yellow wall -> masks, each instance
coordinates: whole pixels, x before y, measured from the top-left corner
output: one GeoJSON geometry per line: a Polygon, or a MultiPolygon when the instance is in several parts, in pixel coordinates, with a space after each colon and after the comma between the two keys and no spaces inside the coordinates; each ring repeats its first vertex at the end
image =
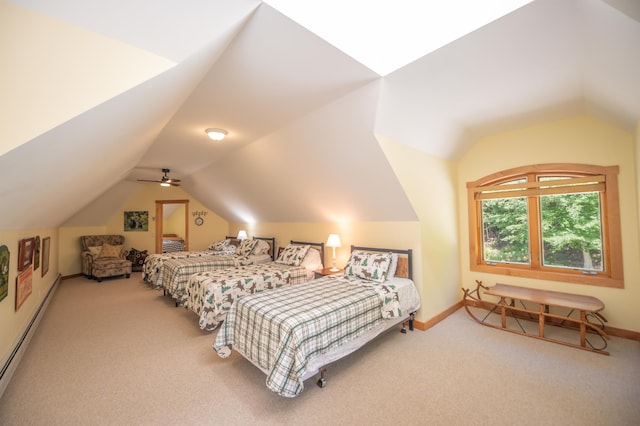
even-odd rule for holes
{"type": "Polygon", "coordinates": [[[635,167],[636,191],[636,209],[639,214],[637,215],[639,233],[638,238],[640,241],[640,120],[636,124],[635,143],[635,161],[636,169],[635,167]]]}
{"type": "Polygon", "coordinates": [[[59,271],[63,277],[82,273],[80,237],[84,235],[100,235],[109,233],[103,225],[98,227],[71,227],[59,228],[59,245],[60,249],[59,262],[59,271]]]}
{"type": "Polygon", "coordinates": [[[449,308],[459,300],[461,295],[459,273],[460,269],[458,253],[457,197],[456,192],[457,167],[454,163],[434,157],[402,144],[378,137],[380,145],[384,151],[419,219],[419,244],[421,249],[416,260],[419,279],[415,281],[422,295],[422,308],[417,318],[422,321],[430,319],[449,308]]]}
{"type": "Polygon", "coordinates": [[[58,233],[56,229],[34,229],[32,230],[8,231],[0,231],[0,245],[6,245],[10,253],[10,260],[8,294],[0,303],[0,366],[5,364],[10,354],[48,292],[55,282],[58,275],[58,233]],[[50,237],[51,241],[48,272],[42,277],[42,260],[40,255],[40,267],[32,273],[32,293],[24,302],[18,311],[15,310],[16,287],[19,241],[24,238],[30,238],[40,236],[41,245],[45,237],[50,237]]]}
{"type": "Polygon", "coordinates": [[[184,204],[180,204],[172,214],[167,217],[163,221],[163,233],[166,234],[171,233],[175,234],[180,237],[185,238],[185,223],[184,221],[186,212],[186,208],[184,204]]]}
{"type": "Polygon", "coordinates": [[[229,226],[227,222],[209,210],[189,194],[179,187],[164,188],[157,185],[143,185],[140,190],[124,203],[121,209],[111,216],[104,226],[85,228],[60,228],[62,260],[60,266],[60,271],[63,276],[80,274],[82,270],[79,237],[83,235],[104,234],[117,234],[125,236],[125,249],[148,250],[150,254],[155,252],[155,200],[189,200],[189,249],[194,250],[204,250],[214,241],[220,240],[227,235],[229,226]],[[149,211],[149,231],[124,231],[124,211],[149,211]],[[194,223],[193,211],[207,211],[203,225],[197,227],[194,223]]]}
{"type": "Polygon", "coordinates": [[[638,240],[637,186],[634,135],[590,117],[580,116],[482,138],[474,145],[460,162],[458,186],[460,234],[460,255],[462,286],[468,288],[475,288],[474,280],[481,280],[491,286],[497,282],[596,296],[606,304],[603,313],[607,318],[610,326],[638,332],[640,328],[640,311],[634,301],[640,300],[640,250],[638,240]],[[625,289],[605,288],[588,285],[548,281],[472,272],[469,267],[469,255],[467,250],[469,238],[466,202],[466,183],[505,169],[532,164],[565,162],[608,166],[619,165],[619,185],[625,289]]]}

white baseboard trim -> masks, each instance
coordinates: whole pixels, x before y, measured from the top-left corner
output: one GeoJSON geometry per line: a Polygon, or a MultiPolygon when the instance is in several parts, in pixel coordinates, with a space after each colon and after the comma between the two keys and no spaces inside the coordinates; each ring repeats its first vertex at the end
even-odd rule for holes
{"type": "Polygon", "coordinates": [[[13,350],[0,371],[0,396],[1,398],[19,364],[21,359],[27,348],[32,337],[37,329],[38,325],[46,310],[51,299],[61,280],[61,275],[58,274],[54,283],[47,293],[45,297],[24,330],[21,336],[18,340],[13,350]]]}

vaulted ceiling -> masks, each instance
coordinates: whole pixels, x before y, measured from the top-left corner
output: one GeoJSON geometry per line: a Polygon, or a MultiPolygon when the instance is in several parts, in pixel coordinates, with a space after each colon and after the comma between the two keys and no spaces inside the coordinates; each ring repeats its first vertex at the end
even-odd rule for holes
{"type": "Polygon", "coordinates": [[[256,0],[166,0],[157,2],[56,0],[0,0],[0,53],[2,60],[0,113],[0,194],[3,204],[20,207],[2,212],[0,230],[102,224],[143,184],[136,179],[158,179],[162,168],[171,168],[171,176],[182,179],[183,189],[228,221],[301,222],[345,220],[372,221],[416,220],[415,214],[378,143],[377,137],[393,140],[440,158],[456,161],[480,135],[586,112],[633,132],[640,114],[640,10],[634,1],[616,0],[534,1],[382,77],[267,3],[256,0]],[[230,133],[222,142],[211,142],[203,131],[209,127],[222,127],[230,133]]]}

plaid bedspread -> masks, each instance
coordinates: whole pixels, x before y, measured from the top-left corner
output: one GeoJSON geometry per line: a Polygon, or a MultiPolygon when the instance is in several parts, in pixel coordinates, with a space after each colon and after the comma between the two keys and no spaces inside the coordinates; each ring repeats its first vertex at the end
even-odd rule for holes
{"type": "Polygon", "coordinates": [[[254,260],[250,257],[235,255],[229,256],[207,256],[191,258],[165,260],[158,279],[155,285],[158,288],[163,288],[175,299],[177,303],[184,304],[187,298],[187,292],[186,287],[190,276],[196,273],[254,264],[254,260]]]}
{"type": "Polygon", "coordinates": [[[202,251],[184,251],[159,254],[149,254],[145,260],[143,267],[143,279],[147,282],[155,285],[158,279],[160,271],[165,260],[174,259],[182,259],[192,257],[212,256],[217,254],[217,252],[207,250],[202,251]]]}
{"type": "Polygon", "coordinates": [[[198,273],[190,276],[187,285],[187,298],[184,306],[195,312],[199,317],[199,327],[212,332],[224,319],[231,306],[236,299],[247,295],[291,285],[304,283],[309,280],[307,268],[300,266],[289,266],[270,261],[270,263],[198,273]]]}
{"type": "Polygon", "coordinates": [[[184,251],[185,247],[185,245],[183,242],[170,240],[163,240],[162,244],[163,250],[163,251],[167,253],[184,251]]]}
{"type": "MultiPolygon", "coordinates": [[[[386,308],[380,294],[374,288],[381,283],[350,279],[342,275],[317,279],[308,283],[244,297],[233,303],[212,347],[223,358],[230,356],[232,346],[267,374],[266,384],[269,389],[285,397],[296,397],[303,389],[303,379],[309,360],[362,334],[384,321],[382,313],[386,308]]],[[[384,299],[398,300],[397,294],[385,294],[384,299]]],[[[387,287],[393,293],[392,284],[387,287]]]]}

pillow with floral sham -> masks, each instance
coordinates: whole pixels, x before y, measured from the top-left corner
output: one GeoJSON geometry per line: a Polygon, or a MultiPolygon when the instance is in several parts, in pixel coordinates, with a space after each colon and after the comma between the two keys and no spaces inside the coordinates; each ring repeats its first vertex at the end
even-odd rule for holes
{"type": "Polygon", "coordinates": [[[282,252],[276,261],[276,262],[287,265],[292,266],[300,266],[306,255],[311,245],[297,245],[289,244],[282,252]]]}
{"type": "Polygon", "coordinates": [[[237,246],[231,244],[227,244],[229,245],[224,246],[221,250],[217,251],[217,254],[224,255],[232,255],[236,253],[238,248],[237,246]]]}
{"type": "Polygon", "coordinates": [[[104,243],[103,245],[99,255],[98,254],[97,258],[119,258],[122,250],[122,245],[112,245],[104,243]]]}
{"type": "Polygon", "coordinates": [[[251,239],[252,240],[246,239],[248,240],[243,240],[240,244],[239,248],[238,246],[237,254],[241,256],[245,256],[245,257],[250,255],[257,244],[259,240],[255,240],[251,239]]]}
{"type": "Polygon", "coordinates": [[[228,239],[223,239],[225,240],[216,241],[211,244],[208,249],[214,251],[221,251],[229,244],[230,240],[228,239]]]}
{"type": "Polygon", "coordinates": [[[87,248],[90,254],[93,258],[96,258],[100,253],[102,249],[102,246],[92,246],[87,248]]]}
{"type": "Polygon", "coordinates": [[[378,282],[383,282],[387,280],[388,273],[392,258],[392,253],[369,253],[357,250],[352,253],[348,262],[345,268],[344,274],[348,276],[353,276],[362,279],[378,282]]]}

